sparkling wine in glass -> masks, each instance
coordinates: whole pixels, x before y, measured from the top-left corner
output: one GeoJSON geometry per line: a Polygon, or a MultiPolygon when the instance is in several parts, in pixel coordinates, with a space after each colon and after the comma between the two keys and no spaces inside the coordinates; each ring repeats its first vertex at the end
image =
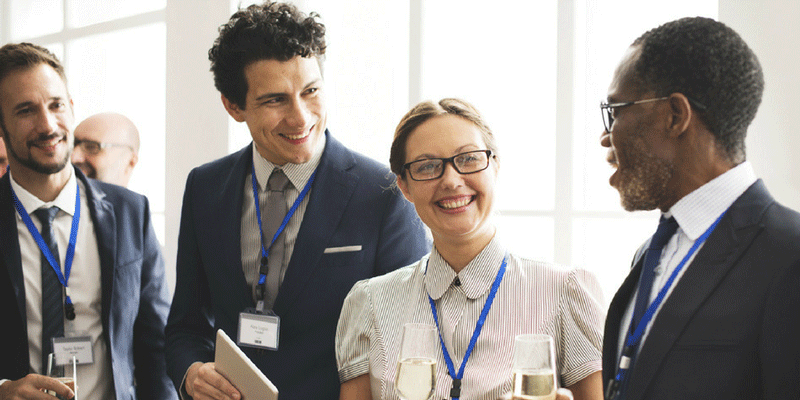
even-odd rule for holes
{"type": "Polygon", "coordinates": [[[438,339],[436,327],[432,325],[411,323],[403,325],[403,330],[395,386],[398,394],[402,400],[430,400],[434,392],[435,386],[436,357],[438,352],[438,339]]]}
{"type": "Polygon", "coordinates": [[[557,387],[553,340],[551,336],[539,334],[516,335],[514,346],[513,357],[512,379],[513,385],[512,400],[555,400],[557,387]]]}
{"type": "MultiPolygon", "coordinates": [[[[46,368],[47,375],[56,379],[71,389],[74,394],[73,400],[78,400],[77,383],[77,378],[76,374],[77,370],[77,360],[73,355],[71,362],[61,366],[57,366],[55,362],[55,358],[53,353],[50,353],[48,357],[48,364],[46,368]]],[[[50,394],[60,400],[66,400],[51,391],[44,391],[49,394],[50,394]]]]}

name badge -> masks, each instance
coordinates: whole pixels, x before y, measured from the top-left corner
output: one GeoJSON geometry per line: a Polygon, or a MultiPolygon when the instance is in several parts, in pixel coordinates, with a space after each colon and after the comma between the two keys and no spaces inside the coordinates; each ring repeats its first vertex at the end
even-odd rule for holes
{"type": "Polygon", "coordinates": [[[79,336],[77,337],[69,337],[53,338],[54,358],[55,365],[60,366],[72,365],[73,356],[76,360],[76,365],[93,364],[93,351],[91,338],[88,336],[79,336]]]}
{"type": "Polygon", "coordinates": [[[238,341],[238,346],[244,346],[278,351],[280,318],[275,315],[257,314],[245,312],[241,312],[239,320],[238,341]]]}

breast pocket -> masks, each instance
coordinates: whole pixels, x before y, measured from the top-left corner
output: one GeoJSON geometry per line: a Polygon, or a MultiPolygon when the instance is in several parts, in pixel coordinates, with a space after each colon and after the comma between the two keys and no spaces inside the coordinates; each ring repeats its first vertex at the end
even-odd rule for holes
{"type": "Polygon", "coordinates": [[[344,246],[335,246],[329,247],[324,250],[322,260],[324,265],[331,267],[343,267],[360,265],[364,259],[364,252],[361,245],[348,245],[344,246]]]}

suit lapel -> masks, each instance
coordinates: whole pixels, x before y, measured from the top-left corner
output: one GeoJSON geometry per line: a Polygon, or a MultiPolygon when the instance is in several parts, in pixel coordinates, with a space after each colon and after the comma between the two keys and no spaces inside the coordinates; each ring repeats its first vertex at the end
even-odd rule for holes
{"type": "Polygon", "coordinates": [[[9,281],[13,289],[19,314],[23,320],[18,322],[26,331],[27,324],[24,322],[26,318],[26,305],[24,283],[22,271],[21,258],[15,211],[11,194],[10,175],[6,173],[0,180],[0,243],[4,244],[0,248],[9,281]]]}
{"type": "Polygon", "coordinates": [[[690,265],[686,266],[686,271],[662,306],[641,349],[632,372],[630,384],[627,392],[631,399],[643,399],[647,388],[660,369],[663,361],[694,316],[712,294],[734,265],[762,229],[758,223],[766,208],[773,201],[760,179],[734,202],[690,265]]]}
{"type": "MultiPolygon", "coordinates": [[[[219,240],[219,244],[212,244],[217,248],[226,250],[212,253],[221,258],[209,265],[222,266],[218,269],[222,274],[222,282],[234,282],[233,293],[238,293],[239,298],[236,303],[250,308],[254,306],[251,293],[248,287],[242,263],[241,236],[242,211],[244,198],[245,180],[252,167],[253,147],[252,143],[240,151],[228,178],[223,182],[216,196],[210,195],[214,202],[210,205],[209,209],[214,211],[210,218],[216,218],[211,225],[220,228],[219,235],[214,238],[219,240]],[[228,279],[230,273],[234,277],[232,281],[228,279]]],[[[204,194],[207,189],[200,189],[204,194]]]]}
{"type": "Polygon", "coordinates": [[[613,298],[608,310],[604,332],[603,355],[603,378],[605,383],[614,378],[616,373],[619,343],[619,333],[621,321],[628,304],[630,303],[637,285],[643,264],[642,250],[647,246],[642,246],[634,258],[634,266],[613,298]]]}
{"type": "Polygon", "coordinates": [[[358,182],[358,177],[346,171],[355,164],[355,159],[344,146],[326,132],[327,138],[326,144],[310,194],[308,206],[305,212],[287,271],[273,309],[280,315],[286,311],[299,295],[314,272],[320,267],[319,261],[346,208],[358,182]]]}
{"type": "MultiPolygon", "coordinates": [[[[112,204],[105,200],[105,195],[100,189],[87,179],[79,169],[75,168],[76,174],[86,189],[87,204],[95,230],[100,262],[102,290],[102,322],[104,327],[108,328],[111,309],[111,299],[113,291],[113,287],[117,246],[116,235],[117,230],[115,212],[112,204]]],[[[106,334],[110,339],[109,329],[105,329],[106,334]]]]}

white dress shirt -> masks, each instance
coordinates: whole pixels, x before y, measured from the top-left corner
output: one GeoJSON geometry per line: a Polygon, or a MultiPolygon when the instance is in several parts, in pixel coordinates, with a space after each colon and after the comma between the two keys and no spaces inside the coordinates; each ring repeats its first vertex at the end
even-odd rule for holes
{"type": "MultiPolygon", "coordinates": [[[[71,321],[65,319],[64,330],[66,337],[87,336],[91,337],[94,363],[78,366],[76,375],[79,394],[82,400],[102,400],[115,398],[109,350],[103,335],[101,316],[102,294],[100,261],[96,235],[88,205],[85,186],[77,179],[75,172],[69,163],[70,178],[55,200],[48,202],[42,201],[16,183],[11,171],[10,181],[15,194],[30,216],[37,229],[41,232],[41,222],[32,212],[38,209],[55,206],[60,209],[53,222],[53,228],[58,249],[60,266],[63,271],[75,207],[76,190],[80,185],[81,213],[74,257],[68,283],[77,318],[71,321]]],[[[42,303],[41,292],[41,251],[19,214],[15,212],[16,218],[26,299],[27,326],[30,369],[33,373],[46,372],[41,364],[42,303]]]]}
{"type": "MultiPolygon", "coordinates": [[[[286,207],[288,211],[318,166],[326,143],[326,137],[323,133],[312,157],[308,162],[301,164],[288,163],[282,166],[278,166],[270,162],[261,156],[253,142],[253,160],[260,201],[259,205],[262,213],[268,197],[267,183],[272,171],[276,168],[282,169],[291,183],[285,192],[286,207]]],[[[259,276],[261,253],[261,235],[255,208],[252,185],[252,173],[248,173],[245,180],[240,233],[242,265],[247,283],[251,290],[254,301],[256,301],[256,288],[259,276]]],[[[281,283],[285,275],[311,194],[311,189],[302,201],[284,229],[284,257],[281,269],[281,283]]],[[[267,247],[272,238],[265,238],[267,247]]]]}
{"type": "MultiPolygon", "coordinates": [[[[457,275],[436,250],[416,263],[385,275],[358,282],[347,296],[340,316],[336,337],[336,354],[341,383],[369,373],[372,399],[399,399],[394,387],[397,370],[402,330],[404,323],[434,324],[428,296],[435,300],[442,336],[457,372],[461,364],[481,312],[506,252],[495,238],[457,275]]],[[[505,273],[474,349],[465,367],[461,392],[464,399],[496,400],[512,389],[512,352],[515,335],[542,332],[553,337],[559,385],[569,386],[600,370],[603,323],[605,316],[601,291],[595,277],[587,271],[562,267],[509,254],[505,273]]],[[[452,383],[441,350],[437,355],[435,399],[448,398],[452,383]]]]}
{"type": "MultiPolygon", "coordinates": [[[[751,163],[743,162],[680,199],[668,212],[662,215],[666,218],[674,217],[680,227],[664,247],[655,270],[655,274],[649,302],[652,303],[671,275],[696,241],[757,179],[751,163]]],[[[656,310],[649,325],[645,329],[638,349],[641,350],[654,320],[671,293],[687,269],[692,267],[691,263],[702,248],[702,243],[676,277],[660,306],[656,310]]],[[[621,354],[627,335],[633,312],[636,296],[632,296],[631,300],[621,320],[617,357],[621,354]]],[[[638,291],[638,283],[633,292],[638,291]]]]}

